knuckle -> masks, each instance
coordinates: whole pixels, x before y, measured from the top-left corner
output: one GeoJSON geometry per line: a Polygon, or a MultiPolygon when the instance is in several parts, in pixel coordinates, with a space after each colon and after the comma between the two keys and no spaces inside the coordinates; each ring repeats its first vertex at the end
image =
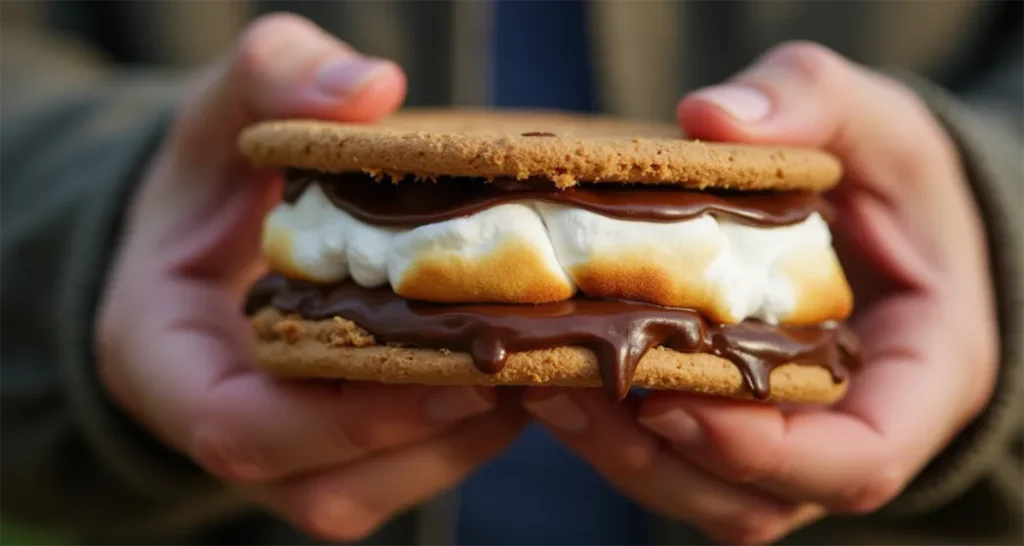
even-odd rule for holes
{"type": "Polygon", "coordinates": [[[995,335],[994,330],[983,330],[975,338],[976,345],[973,351],[974,359],[988,367],[994,369],[998,363],[1000,350],[998,337],[995,335]]]}
{"type": "Polygon", "coordinates": [[[860,484],[840,499],[839,511],[857,514],[867,514],[875,511],[883,507],[896,497],[902,489],[905,483],[903,470],[895,463],[886,463],[877,466],[875,471],[860,484]]]}
{"type": "Polygon", "coordinates": [[[653,443],[635,443],[637,444],[623,445],[619,446],[615,449],[612,459],[615,466],[614,471],[621,476],[638,476],[643,475],[651,471],[653,467],[657,451],[657,445],[653,443]]]}
{"type": "Polygon", "coordinates": [[[783,533],[785,528],[784,523],[779,521],[777,517],[754,510],[737,514],[727,522],[723,522],[706,531],[711,538],[726,544],[750,545],[771,543],[783,533]]]}
{"type": "Polygon", "coordinates": [[[901,137],[905,132],[907,140],[913,138],[920,152],[913,157],[918,161],[907,161],[907,172],[901,175],[909,181],[926,181],[934,184],[934,169],[938,166],[949,172],[956,172],[956,146],[933,114],[932,110],[921,96],[899,81],[881,74],[872,74],[872,80],[879,88],[882,96],[886,97],[904,113],[901,137]]]}
{"type": "Polygon", "coordinates": [[[968,362],[976,362],[979,366],[970,366],[971,374],[964,379],[977,385],[967,402],[966,415],[965,421],[971,420],[981,413],[988,405],[994,391],[998,376],[999,364],[999,346],[997,338],[989,331],[979,332],[970,343],[974,344],[967,354],[968,362]]]}
{"type": "Polygon", "coordinates": [[[734,454],[730,467],[730,475],[736,482],[747,484],[755,484],[765,481],[779,473],[782,461],[776,450],[766,449],[759,452],[745,451],[734,454]]]}
{"type": "Polygon", "coordinates": [[[123,402],[123,391],[120,387],[121,382],[114,363],[117,358],[119,339],[119,329],[113,323],[109,311],[102,311],[97,325],[96,338],[97,372],[100,380],[117,400],[123,402]]]}
{"type": "Polygon", "coordinates": [[[101,370],[108,367],[107,365],[113,357],[115,353],[117,344],[117,334],[116,329],[112,327],[108,321],[101,317],[96,332],[96,337],[95,341],[96,345],[97,360],[101,370]]]}
{"type": "Polygon", "coordinates": [[[191,452],[196,462],[208,472],[222,480],[230,482],[255,482],[269,478],[266,466],[256,454],[257,450],[246,444],[240,436],[229,433],[227,427],[207,425],[199,428],[194,434],[191,444],[191,452]]]}
{"type": "Polygon", "coordinates": [[[333,440],[339,450],[370,451],[381,449],[387,446],[386,437],[394,433],[385,429],[390,427],[383,427],[379,423],[369,424],[354,423],[350,426],[340,426],[335,429],[333,440]]]}
{"type": "Polygon", "coordinates": [[[442,433],[431,438],[443,454],[444,465],[440,467],[439,472],[433,479],[437,481],[452,481],[463,477],[481,464],[498,454],[514,436],[502,434],[496,435],[490,430],[479,433],[473,430],[459,429],[442,433]]]}
{"type": "Polygon", "coordinates": [[[123,367],[126,363],[122,346],[125,341],[124,329],[118,318],[119,312],[109,305],[104,305],[100,312],[94,336],[96,356],[96,372],[101,384],[109,394],[112,400],[131,413],[138,414],[138,408],[135,402],[135,397],[130,391],[123,367]]]}
{"type": "Polygon", "coordinates": [[[367,509],[349,497],[336,494],[319,496],[306,502],[299,516],[299,526],[316,536],[329,540],[348,543],[361,541],[371,535],[382,524],[383,518],[375,512],[367,509]]]}
{"type": "Polygon", "coordinates": [[[263,15],[253,20],[246,28],[239,39],[240,47],[244,48],[246,46],[253,47],[271,41],[276,41],[282,36],[288,36],[296,32],[306,32],[317,28],[313,22],[297,14],[284,12],[276,12],[263,15]]]}
{"type": "Polygon", "coordinates": [[[792,41],[781,44],[772,49],[766,56],[769,61],[790,67],[803,77],[809,84],[820,87],[824,87],[832,83],[848,64],[844,58],[832,50],[820,44],[807,41],[792,41]]]}
{"type": "Polygon", "coordinates": [[[366,443],[357,443],[345,429],[339,427],[327,440],[330,451],[342,460],[350,460],[366,454],[371,449],[364,447],[366,443]]]}
{"type": "Polygon", "coordinates": [[[116,357],[122,337],[122,322],[121,318],[125,313],[121,302],[124,298],[119,297],[116,289],[106,295],[100,305],[94,333],[98,360],[102,366],[116,357]]]}
{"type": "Polygon", "coordinates": [[[359,454],[386,449],[425,437],[429,434],[431,428],[411,420],[383,418],[378,419],[368,418],[359,420],[348,419],[338,420],[339,425],[334,428],[331,440],[337,452],[359,454]]]}
{"type": "Polygon", "coordinates": [[[448,433],[435,438],[444,446],[445,450],[453,456],[451,460],[458,460],[466,465],[473,465],[488,458],[495,450],[494,442],[467,434],[455,433],[448,433]]]}
{"type": "Polygon", "coordinates": [[[318,29],[315,24],[303,17],[292,13],[272,13],[261,16],[248,25],[239,38],[234,61],[234,69],[244,75],[257,75],[265,64],[271,52],[279,51],[296,36],[318,29]]]}

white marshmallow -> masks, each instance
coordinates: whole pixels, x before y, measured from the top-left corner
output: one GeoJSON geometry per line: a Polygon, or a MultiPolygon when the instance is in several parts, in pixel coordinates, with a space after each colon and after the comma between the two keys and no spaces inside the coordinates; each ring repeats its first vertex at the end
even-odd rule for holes
{"type": "Polygon", "coordinates": [[[615,219],[580,209],[540,202],[523,202],[500,205],[466,217],[405,229],[366,225],[330,203],[317,185],[311,186],[295,204],[281,203],[268,215],[265,233],[281,231],[291,239],[291,256],[275,257],[317,282],[338,282],[352,275],[354,281],[365,288],[390,283],[392,287],[400,285],[406,273],[424,260],[445,256],[475,260],[483,259],[501,243],[521,243],[531,246],[541,258],[542,267],[551,278],[571,284],[571,271],[589,260],[641,255],[684,256],[698,248],[717,247],[717,255],[707,263],[701,278],[723,298],[732,322],[754,317],[772,323],[783,321],[795,308],[800,290],[776,265],[792,252],[831,247],[831,238],[827,224],[817,213],[794,225],[770,228],[745,225],[707,215],[680,222],[650,222],[615,219]]]}
{"type": "Polygon", "coordinates": [[[719,278],[734,315],[757,319],[773,324],[793,312],[797,299],[796,290],[791,281],[777,266],[781,259],[800,249],[827,248],[831,247],[831,235],[827,224],[818,213],[814,213],[802,222],[792,225],[767,228],[758,227],[732,222],[719,222],[720,227],[729,243],[726,250],[708,267],[708,275],[719,278]]]}
{"type": "Polygon", "coordinates": [[[401,230],[387,227],[369,225],[362,222],[342,211],[336,209],[343,213],[346,218],[349,231],[347,235],[348,243],[347,259],[351,276],[355,282],[361,286],[369,288],[380,286],[388,283],[388,256],[394,240],[401,230]]]}
{"type": "Polygon", "coordinates": [[[292,243],[287,247],[291,255],[283,258],[311,280],[321,282],[332,282],[345,279],[349,275],[346,250],[346,237],[350,232],[347,221],[350,217],[329,202],[318,186],[314,186],[300,196],[294,205],[279,205],[270,212],[264,222],[264,236],[269,233],[284,233],[292,243]]]}
{"type": "Polygon", "coordinates": [[[625,220],[604,216],[587,210],[545,203],[533,204],[543,217],[551,240],[560,262],[564,268],[571,269],[596,257],[609,256],[624,252],[633,253],[640,249],[651,248],[663,253],[682,255],[692,252],[695,247],[713,244],[722,239],[715,219],[708,215],[681,222],[654,222],[625,220]]]}

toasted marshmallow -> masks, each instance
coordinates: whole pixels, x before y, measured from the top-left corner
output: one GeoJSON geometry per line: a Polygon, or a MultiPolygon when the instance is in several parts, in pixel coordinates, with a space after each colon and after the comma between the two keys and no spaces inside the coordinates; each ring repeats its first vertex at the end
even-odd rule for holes
{"type": "Polygon", "coordinates": [[[492,301],[535,303],[564,300],[574,295],[575,287],[557,259],[540,216],[529,206],[521,204],[505,204],[484,210],[471,216],[418,227],[396,236],[388,256],[389,277],[396,293],[405,297],[443,302],[492,301]]]}
{"type": "Polygon", "coordinates": [[[271,268],[291,277],[317,282],[328,283],[347,278],[349,273],[346,243],[352,232],[351,226],[354,219],[338,210],[324,195],[318,186],[303,193],[294,206],[276,206],[265,218],[262,242],[262,254],[267,260],[271,268]]]}
{"type": "Polygon", "coordinates": [[[645,301],[666,306],[695,308],[719,322],[734,323],[750,317],[773,323],[797,319],[797,310],[811,322],[819,322],[822,314],[830,318],[847,312],[848,298],[843,297],[845,286],[833,252],[828,226],[817,212],[798,224],[769,228],[746,225],[705,215],[687,221],[663,223],[615,219],[581,209],[538,202],[535,207],[542,213],[560,263],[585,294],[645,301]],[[801,298],[810,289],[830,304],[825,306],[811,299],[801,303],[801,298]],[[824,314],[815,313],[805,307],[825,308],[824,314]],[[839,288],[835,295],[828,294],[832,288],[839,288]]]}
{"type": "Polygon", "coordinates": [[[389,283],[398,294],[408,298],[447,302],[497,301],[502,302],[539,303],[564,300],[572,296],[577,289],[557,260],[542,219],[529,205],[507,204],[485,210],[471,216],[407,229],[390,228],[365,224],[332,204],[317,185],[311,185],[294,204],[281,203],[269,214],[264,226],[263,253],[271,268],[291,277],[321,283],[339,282],[351,276],[357,284],[369,288],[389,283]]]}
{"type": "Polygon", "coordinates": [[[561,264],[585,294],[644,301],[667,306],[689,307],[703,310],[717,320],[732,318],[725,307],[715,280],[706,275],[709,265],[728,246],[715,219],[707,215],[686,221],[663,223],[615,219],[582,209],[537,202],[536,207],[544,219],[552,242],[561,264]]]}
{"type": "Polygon", "coordinates": [[[828,226],[817,213],[794,225],[775,227],[750,226],[707,215],[679,222],[651,222],[615,219],[578,208],[528,201],[499,205],[469,216],[406,229],[367,225],[330,203],[318,185],[311,185],[295,204],[281,203],[268,215],[265,225],[263,250],[270,267],[287,276],[323,283],[338,282],[350,277],[362,287],[376,287],[387,283],[403,297],[441,302],[485,302],[540,303],[567,299],[579,290],[592,297],[620,298],[694,309],[719,322],[734,323],[751,317],[773,323],[807,324],[845,318],[853,305],[850,290],[833,250],[828,226]]]}
{"type": "Polygon", "coordinates": [[[831,245],[831,236],[827,223],[816,212],[802,222],[793,225],[765,228],[724,221],[717,223],[728,244],[706,270],[706,275],[720,287],[720,293],[727,305],[731,323],[737,317],[756,318],[769,323],[813,323],[846,316],[852,306],[849,290],[831,245]],[[803,297],[810,289],[820,293],[821,301],[807,300],[803,297]],[[820,292],[814,287],[824,281],[829,288],[820,292]],[[796,259],[801,265],[794,267],[796,259]]]}

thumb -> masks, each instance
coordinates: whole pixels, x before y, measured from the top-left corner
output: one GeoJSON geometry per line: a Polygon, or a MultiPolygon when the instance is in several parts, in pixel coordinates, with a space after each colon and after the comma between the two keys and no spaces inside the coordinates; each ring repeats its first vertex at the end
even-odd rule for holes
{"type": "MultiPolygon", "coordinates": [[[[897,81],[853,63],[820,45],[793,42],[774,49],[724,84],[701,89],[684,98],[677,107],[678,119],[686,132],[696,138],[754,143],[822,147],[837,155],[844,165],[845,178],[833,195],[838,213],[833,231],[835,245],[853,287],[861,317],[853,317],[866,347],[877,353],[905,351],[909,340],[934,335],[928,342],[952,355],[967,345],[959,339],[949,348],[945,330],[965,330],[980,322],[991,332],[996,332],[983,225],[953,142],[919,97],[897,81]],[[901,310],[916,305],[920,315],[914,324],[905,321],[901,310]],[[925,334],[914,334],[914,328],[931,327],[925,334]],[[955,326],[932,326],[944,320],[955,326]]],[[[960,354],[989,355],[995,351],[990,337],[960,354]]],[[[914,349],[928,355],[934,348],[922,346],[914,349]]]]}
{"type": "Polygon", "coordinates": [[[393,62],[365,57],[304,18],[286,14],[275,14],[259,18],[248,27],[233,51],[204,74],[176,117],[167,140],[148,177],[133,214],[138,220],[138,230],[146,235],[138,239],[160,250],[159,257],[165,268],[209,278],[237,279],[255,266],[262,217],[277,199],[272,173],[260,172],[249,166],[237,151],[237,137],[246,126],[263,119],[294,117],[360,122],[377,120],[397,108],[405,97],[406,83],[401,69],[393,62]]]}
{"type": "Polygon", "coordinates": [[[678,120],[690,137],[749,143],[822,147],[837,155],[844,165],[845,181],[833,194],[840,211],[836,226],[839,236],[857,239],[840,243],[852,245],[889,278],[901,285],[918,286],[935,270],[956,259],[950,251],[975,223],[957,203],[966,199],[961,170],[952,143],[918,96],[896,81],[851,62],[824,47],[809,43],[791,43],[775,48],[724,84],[701,89],[684,98],[677,108],[678,120]]]}
{"type": "Polygon", "coordinates": [[[922,179],[932,172],[951,172],[948,154],[951,148],[947,138],[923,103],[912,92],[895,81],[868,70],[817,44],[800,42],[782,45],[770,51],[724,84],[701,89],[684,98],[677,108],[679,121],[688,134],[696,138],[763,144],[790,145],[826,148],[838,156],[847,168],[848,179],[876,185],[899,178],[899,183],[875,189],[892,192],[922,179]]]}
{"type": "Polygon", "coordinates": [[[364,56],[306,19],[292,14],[272,14],[254,21],[243,34],[233,51],[202,78],[192,100],[186,104],[175,128],[175,142],[191,161],[222,160],[226,157],[236,157],[236,137],[246,125],[268,118],[298,117],[357,122],[373,121],[390,113],[402,103],[406,90],[406,82],[402,70],[393,62],[364,56]]]}

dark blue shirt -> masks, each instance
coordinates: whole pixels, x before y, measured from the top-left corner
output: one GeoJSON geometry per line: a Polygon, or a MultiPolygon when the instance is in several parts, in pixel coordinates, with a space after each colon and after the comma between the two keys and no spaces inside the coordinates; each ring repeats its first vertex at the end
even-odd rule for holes
{"type": "MultiPolygon", "coordinates": [[[[457,531],[460,544],[560,544],[564,545],[647,544],[644,513],[629,500],[615,491],[597,472],[559,443],[542,427],[532,423],[504,455],[478,470],[463,486],[457,531]]],[[[595,109],[592,66],[586,36],[586,13],[584,0],[538,1],[497,0],[496,4],[494,44],[493,105],[501,107],[556,108],[565,110],[590,111],[595,109]]]]}

